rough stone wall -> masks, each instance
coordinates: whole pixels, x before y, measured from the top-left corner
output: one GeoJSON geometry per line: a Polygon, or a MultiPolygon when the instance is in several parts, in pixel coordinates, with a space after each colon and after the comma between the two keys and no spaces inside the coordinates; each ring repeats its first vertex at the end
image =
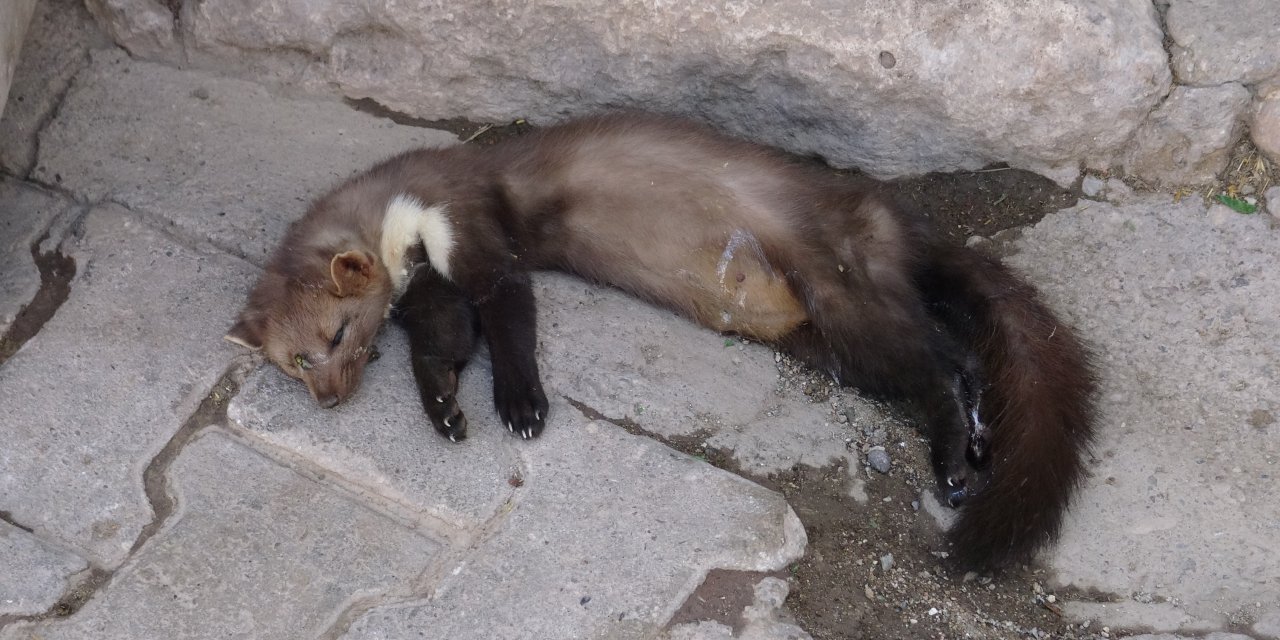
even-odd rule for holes
{"type": "Polygon", "coordinates": [[[0,113],[2,113],[7,100],[9,88],[13,80],[19,54],[26,29],[35,8],[35,0],[7,0],[0,4],[0,113]]]}
{"type": "Polygon", "coordinates": [[[1211,181],[1248,126],[1258,147],[1277,157],[1280,63],[1273,35],[1280,31],[1280,3],[1265,0],[1040,0],[956,3],[817,0],[782,4],[760,0],[708,0],[697,4],[642,0],[608,3],[581,0],[482,0],[471,2],[425,0],[85,0],[102,24],[132,55],[245,73],[303,89],[371,99],[395,111],[428,119],[453,118],[503,122],[522,117],[539,124],[605,108],[630,107],[690,114],[738,134],[883,176],[979,167],[1001,161],[1070,182],[1083,167],[1126,171],[1152,182],[1190,184],[1211,181]]]}

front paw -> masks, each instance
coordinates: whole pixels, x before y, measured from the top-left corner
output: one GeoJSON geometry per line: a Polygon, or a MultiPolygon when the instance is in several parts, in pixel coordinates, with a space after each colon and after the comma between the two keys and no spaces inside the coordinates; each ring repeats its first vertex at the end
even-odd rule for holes
{"type": "Polygon", "coordinates": [[[452,394],[448,394],[434,397],[423,403],[426,412],[436,431],[453,442],[459,442],[466,439],[467,421],[456,400],[452,394]]]}
{"type": "Polygon", "coordinates": [[[503,423],[511,433],[516,434],[526,440],[539,436],[544,429],[549,405],[547,399],[539,384],[523,385],[499,384],[495,380],[494,396],[496,408],[503,423]]]}

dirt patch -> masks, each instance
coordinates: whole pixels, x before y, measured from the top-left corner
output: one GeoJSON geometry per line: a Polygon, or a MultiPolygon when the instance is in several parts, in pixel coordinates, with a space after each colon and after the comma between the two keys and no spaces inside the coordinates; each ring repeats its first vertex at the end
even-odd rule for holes
{"type": "Polygon", "coordinates": [[[41,285],[35,296],[17,315],[14,321],[0,338],[0,365],[2,365],[42,328],[69,296],[71,282],[77,270],[74,259],[55,250],[44,252],[40,251],[40,245],[47,239],[46,235],[33,243],[29,249],[41,276],[41,285]]]}
{"type": "Polygon", "coordinates": [[[1078,190],[1062,188],[1047,178],[1031,172],[1003,167],[995,167],[971,172],[935,173],[893,181],[902,196],[923,210],[947,238],[960,244],[973,235],[990,236],[1002,230],[1034,224],[1049,213],[1075,205],[1079,195],[1078,190]]]}
{"type": "Polygon", "coordinates": [[[731,628],[735,635],[741,632],[745,626],[745,609],[755,603],[755,584],[768,577],[788,579],[786,572],[762,572],[720,569],[712,569],[699,586],[667,623],[668,628],[683,624],[704,621],[715,621],[731,628]]]}

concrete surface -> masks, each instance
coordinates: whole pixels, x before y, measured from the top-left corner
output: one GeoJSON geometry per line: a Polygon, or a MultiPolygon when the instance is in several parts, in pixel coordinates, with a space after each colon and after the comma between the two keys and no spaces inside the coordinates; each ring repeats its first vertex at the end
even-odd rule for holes
{"type": "MultiPolygon", "coordinates": [[[[434,435],[419,413],[400,332],[388,329],[359,396],[334,411],[319,411],[300,386],[221,341],[267,249],[315,191],[403,145],[443,143],[444,134],[389,123],[335,104],[296,98],[204,72],[131,61],[114,51],[96,51],[40,128],[32,182],[6,181],[0,191],[0,223],[27,235],[51,225],[44,248],[76,259],[70,297],[34,338],[0,366],[0,638],[398,638],[420,633],[443,638],[728,638],[733,631],[713,622],[663,628],[710,568],[783,569],[803,551],[804,533],[782,496],[614,425],[615,420],[667,438],[700,433],[750,471],[845,459],[854,484],[866,461],[848,434],[884,420],[870,405],[839,393],[816,403],[783,381],[769,349],[727,340],[614,292],[555,275],[539,277],[541,360],[553,414],[545,437],[529,444],[508,437],[493,416],[483,355],[462,378],[471,438],[456,446],[434,435]]],[[[1103,417],[1090,480],[1048,561],[1057,582],[1096,596],[1066,602],[1065,615],[1159,633],[1232,632],[1255,638],[1280,638],[1280,511],[1275,480],[1280,392],[1274,382],[1280,333],[1280,243],[1273,218],[1205,207],[1199,199],[1137,194],[1109,181],[1097,193],[1111,197],[1053,215],[1003,246],[1052,303],[1096,345],[1104,378],[1103,417]]],[[[761,578],[745,638],[805,638],[786,622],[777,583],[761,578]]],[[[30,240],[0,243],[27,283],[5,297],[30,293],[30,240]]]]}

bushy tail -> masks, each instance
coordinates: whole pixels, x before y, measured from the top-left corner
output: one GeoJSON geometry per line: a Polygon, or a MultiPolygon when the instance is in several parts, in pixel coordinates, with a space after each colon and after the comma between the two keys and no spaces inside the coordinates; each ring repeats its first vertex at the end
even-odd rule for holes
{"type": "Polygon", "coordinates": [[[1085,347],[1037,298],[1036,291],[997,262],[973,250],[961,247],[938,249],[923,286],[939,319],[980,361],[983,390],[979,412],[989,430],[989,478],[984,489],[966,501],[949,535],[957,558],[964,564],[994,566],[1025,560],[1056,537],[1071,496],[1085,476],[1084,458],[1093,435],[1093,398],[1095,380],[1085,347]]]}

